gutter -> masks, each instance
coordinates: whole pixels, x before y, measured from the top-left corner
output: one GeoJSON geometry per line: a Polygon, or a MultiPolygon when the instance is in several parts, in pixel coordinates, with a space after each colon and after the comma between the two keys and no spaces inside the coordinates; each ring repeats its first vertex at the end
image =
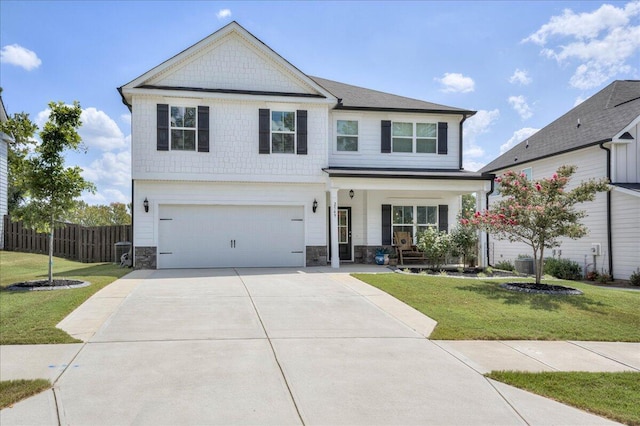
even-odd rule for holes
{"type": "MultiPolygon", "coordinates": [[[[489,262],[490,256],[490,250],[489,239],[490,235],[487,231],[486,236],[486,246],[487,266],[491,266],[489,262]]],[[[491,180],[491,187],[490,191],[486,194],[486,207],[488,210],[489,206],[489,199],[490,195],[494,192],[495,182],[495,177],[494,175],[494,179],[491,180]]]]}
{"type": "MultiPolygon", "coordinates": [[[[612,278],[612,280],[614,276],[613,271],[613,255],[612,232],[612,218],[611,207],[612,203],[611,198],[611,189],[607,193],[607,243],[609,254],[608,258],[609,274],[612,278]]],[[[607,162],[606,166],[607,170],[607,178],[611,183],[611,152],[610,148],[605,147],[604,144],[606,142],[601,142],[599,145],[601,149],[606,151],[607,155],[607,162]]]]}

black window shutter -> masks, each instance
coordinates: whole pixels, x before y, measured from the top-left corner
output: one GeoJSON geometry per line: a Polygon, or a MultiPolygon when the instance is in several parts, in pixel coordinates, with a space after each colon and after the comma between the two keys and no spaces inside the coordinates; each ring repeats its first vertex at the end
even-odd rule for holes
{"type": "Polygon", "coordinates": [[[382,204],[382,245],[392,245],[392,237],[391,226],[392,228],[391,219],[391,205],[382,204]]]}
{"type": "Polygon", "coordinates": [[[198,106],[198,152],[209,152],[209,106],[198,106]]]}
{"type": "Polygon", "coordinates": [[[438,225],[439,231],[443,231],[448,232],[448,205],[439,205],[438,208],[438,225]]]}
{"type": "Polygon", "coordinates": [[[168,104],[157,104],[157,151],[169,151],[169,108],[168,104]]]}
{"type": "Polygon", "coordinates": [[[437,154],[447,154],[448,150],[448,123],[444,122],[438,122],[438,143],[437,154]]]}
{"type": "Polygon", "coordinates": [[[391,121],[387,120],[381,120],[381,153],[391,153],[391,121]]]}
{"type": "Polygon", "coordinates": [[[307,110],[297,110],[297,132],[296,136],[297,140],[297,154],[302,155],[307,155],[307,110]]]}
{"type": "Polygon", "coordinates": [[[270,109],[259,109],[259,154],[270,154],[270,109]]]}

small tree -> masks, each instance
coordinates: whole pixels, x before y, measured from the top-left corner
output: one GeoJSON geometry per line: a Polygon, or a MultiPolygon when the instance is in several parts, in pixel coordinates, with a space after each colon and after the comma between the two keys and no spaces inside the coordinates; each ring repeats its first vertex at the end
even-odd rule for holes
{"type": "Polygon", "coordinates": [[[468,226],[458,226],[453,229],[450,235],[452,255],[457,256],[462,256],[463,261],[463,265],[467,265],[467,260],[476,253],[477,248],[478,238],[476,230],[468,226]]]}
{"type": "Polygon", "coordinates": [[[78,102],[74,102],[73,106],[52,102],[48,104],[51,110],[49,118],[40,134],[42,142],[35,148],[35,154],[27,159],[26,165],[25,184],[28,191],[28,200],[17,209],[18,217],[24,221],[25,225],[40,232],[45,232],[49,234],[49,266],[48,281],[52,284],[53,246],[53,234],[57,221],[64,216],[65,212],[74,206],[74,201],[85,190],[93,192],[94,188],[93,184],[84,180],[81,175],[80,166],[65,168],[63,153],[67,150],[79,150],[81,139],[76,130],[81,126],[80,116],[82,111],[78,102]]]}
{"type": "Polygon", "coordinates": [[[443,260],[450,250],[451,245],[450,236],[444,231],[438,231],[435,227],[430,227],[416,236],[418,241],[417,247],[424,252],[428,260],[436,270],[440,267],[440,262],[443,260]]]}
{"type": "Polygon", "coordinates": [[[576,167],[564,165],[560,167],[552,177],[533,182],[528,180],[524,173],[518,174],[509,170],[502,176],[495,179],[501,185],[502,199],[489,209],[482,212],[476,212],[471,219],[461,219],[462,224],[489,232],[499,239],[506,239],[512,242],[522,242],[532,247],[535,266],[535,282],[540,285],[543,268],[544,249],[558,247],[560,244],[559,237],[578,239],[586,235],[588,230],[580,221],[585,215],[585,211],[576,210],[575,205],[587,201],[593,201],[597,192],[608,191],[607,179],[584,181],[569,192],[565,189],[571,177],[576,172],[576,167]]]}

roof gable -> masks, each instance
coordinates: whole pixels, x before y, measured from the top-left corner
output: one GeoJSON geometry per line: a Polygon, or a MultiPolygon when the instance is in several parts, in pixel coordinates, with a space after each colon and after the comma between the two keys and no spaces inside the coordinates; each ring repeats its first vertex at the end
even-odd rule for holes
{"type": "Polygon", "coordinates": [[[623,81],[619,80],[612,83],[562,116],[494,160],[479,171],[490,172],[515,166],[531,161],[611,141],[640,116],[640,81],[623,81]]]}
{"type": "Polygon", "coordinates": [[[120,88],[125,92],[134,88],[235,93],[260,93],[308,96],[327,98],[334,98],[328,92],[235,22],[233,22],[120,88]]]}

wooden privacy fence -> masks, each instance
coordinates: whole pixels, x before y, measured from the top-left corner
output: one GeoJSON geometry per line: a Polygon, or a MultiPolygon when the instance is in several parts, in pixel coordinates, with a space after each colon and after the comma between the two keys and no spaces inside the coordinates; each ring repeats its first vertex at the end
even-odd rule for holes
{"type": "MultiPolygon", "coordinates": [[[[54,256],[75,260],[86,263],[95,262],[115,262],[115,242],[131,242],[132,234],[132,225],[122,225],[86,227],[74,224],[63,224],[65,225],[54,230],[54,256]]],[[[48,239],[48,234],[40,233],[24,227],[22,222],[12,222],[9,216],[4,216],[4,249],[8,251],[48,254],[49,250],[48,239]]]]}

